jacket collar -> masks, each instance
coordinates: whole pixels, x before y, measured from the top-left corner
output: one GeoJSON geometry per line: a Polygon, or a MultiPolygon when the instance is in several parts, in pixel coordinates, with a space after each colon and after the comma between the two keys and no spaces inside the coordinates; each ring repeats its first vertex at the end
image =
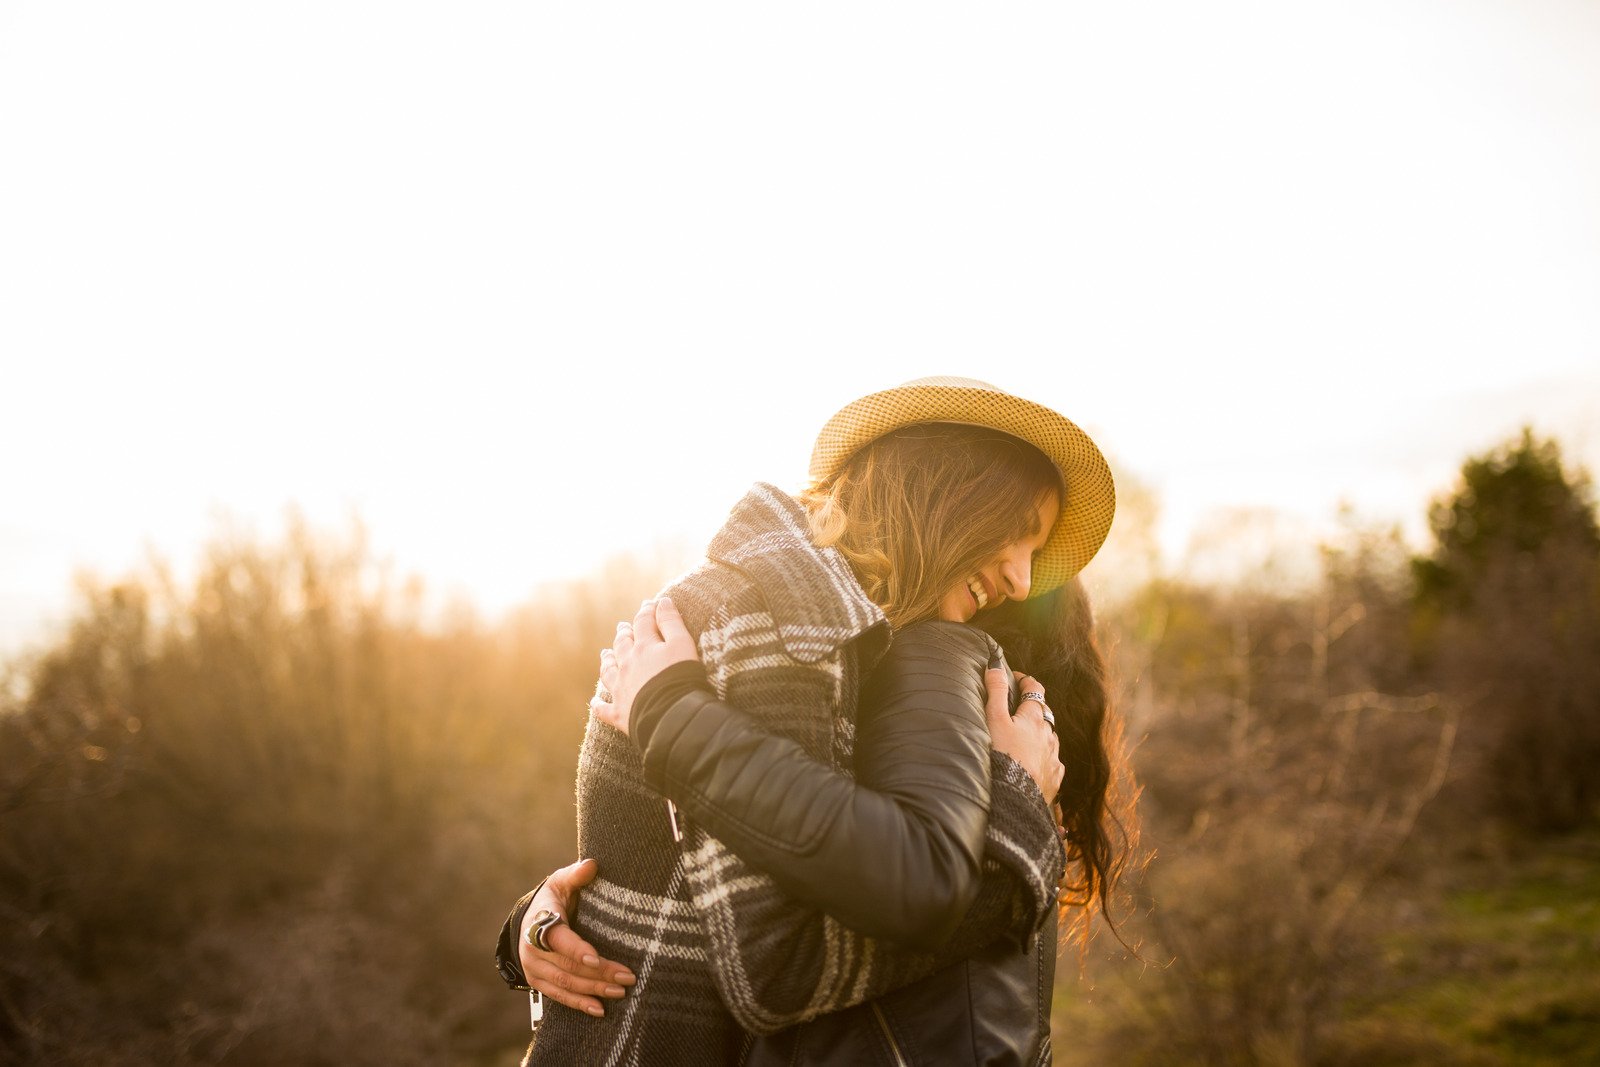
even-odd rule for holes
{"type": "Polygon", "coordinates": [[[764,600],[785,650],[799,662],[816,662],[860,636],[871,634],[862,644],[863,669],[869,669],[887,647],[890,628],[882,609],[868,598],[842,554],[833,548],[818,548],[812,543],[806,512],[795,498],[768,483],[757,483],[735,507],[707,550],[710,558],[746,573],[764,600]]]}

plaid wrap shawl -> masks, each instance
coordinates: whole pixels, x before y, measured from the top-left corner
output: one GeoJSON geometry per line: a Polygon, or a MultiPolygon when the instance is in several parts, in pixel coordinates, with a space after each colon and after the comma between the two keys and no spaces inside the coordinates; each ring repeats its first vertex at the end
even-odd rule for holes
{"type": "MultiPolygon", "coordinates": [[[[531,1064],[656,1065],[737,1063],[751,1035],[770,1033],[897,989],[1002,937],[1025,944],[1053,908],[1066,860],[1051,815],[1033,781],[1013,759],[993,753],[990,817],[979,897],[948,944],[919,953],[857,934],[821,912],[783,897],[769,877],[751,868],[705,831],[689,824],[675,840],[666,802],[643,779],[640,753],[628,737],[591,717],[580,755],[577,782],[579,852],[598,861],[599,877],[582,892],[574,925],[604,956],[631,967],[638,984],[600,1020],[546,1000],[546,1018],[527,1057],[531,1064]]],[[[708,550],[708,561],[667,588],[696,639],[707,673],[720,698],[757,716],[768,730],[796,739],[812,757],[850,774],[856,702],[862,681],[888,646],[889,626],[881,610],[868,599],[840,553],[812,545],[805,512],[795,499],[775,487],[760,482],[738,504],[708,550]]]]}

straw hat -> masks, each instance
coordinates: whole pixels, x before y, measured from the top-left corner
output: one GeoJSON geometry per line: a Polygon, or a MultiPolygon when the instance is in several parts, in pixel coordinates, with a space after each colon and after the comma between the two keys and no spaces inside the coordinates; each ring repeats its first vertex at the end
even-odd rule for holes
{"type": "Polygon", "coordinates": [[[1108,465],[1098,447],[1078,426],[1053,410],[974,379],[959,377],[926,377],[858,399],[837,412],[822,429],[814,448],[808,473],[816,484],[830,480],[856,450],[882,435],[908,425],[931,422],[951,422],[985,427],[1008,433],[1037,448],[1053,461],[1062,477],[1066,495],[1057,523],[1035,560],[1031,596],[1059,587],[1079,572],[1097,552],[1109,532],[1115,509],[1115,487],[1108,465]]]}

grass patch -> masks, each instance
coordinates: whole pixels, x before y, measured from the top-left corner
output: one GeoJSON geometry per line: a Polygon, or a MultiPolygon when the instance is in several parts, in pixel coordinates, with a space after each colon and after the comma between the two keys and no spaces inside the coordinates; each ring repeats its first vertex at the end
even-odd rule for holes
{"type": "MultiPolygon", "coordinates": [[[[1375,894],[1370,902],[1389,916],[1388,932],[1353,983],[1357,991],[1344,999],[1340,1016],[1303,1055],[1257,1050],[1253,1063],[1312,1063],[1322,1067],[1552,1067],[1600,1063],[1600,833],[1538,844],[1537,850],[1510,861],[1460,860],[1441,873],[1442,889],[1400,881],[1375,894]]],[[[1070,952],[1060,961],[1053,1018],[1057,1062],[1066,1065],[1106,1063],[1159,1064],[1201,1061],[1175,1052],[1185,1035],[1158,1033],[1177,1024],[1161,1003],[1179,974],[1156,959],[1144,964],[1113,951],[1093,954],[1082,977],[1070,952]]]]}
{"type": "Polygon", "coordinates": [[[1590,836],[1547,843],[1520,860],[1492,867],[1476,864],[1453,872],[1453,887],[1402,932],[1391,936],[1383,946],[1385,970],[1365,996],[1349,1004],[1345,1023],[1336,1039],[1334,1062],[1389,1064],[1432,1063],[1558,1065],[1600,1061],[1600,840],[1590,836]]]}

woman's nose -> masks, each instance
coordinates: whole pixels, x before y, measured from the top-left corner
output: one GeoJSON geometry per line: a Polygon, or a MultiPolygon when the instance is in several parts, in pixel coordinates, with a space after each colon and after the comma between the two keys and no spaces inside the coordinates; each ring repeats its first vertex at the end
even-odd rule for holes
{"type": "Polygon", "coordinates": [[[1000,572],[1003,589],[1008,599],[1023,600],[1027,598],[1031,584],[1031,553],[1024,550],[1019,554],[1015,551],[1002,561],[1000,572]]]}

